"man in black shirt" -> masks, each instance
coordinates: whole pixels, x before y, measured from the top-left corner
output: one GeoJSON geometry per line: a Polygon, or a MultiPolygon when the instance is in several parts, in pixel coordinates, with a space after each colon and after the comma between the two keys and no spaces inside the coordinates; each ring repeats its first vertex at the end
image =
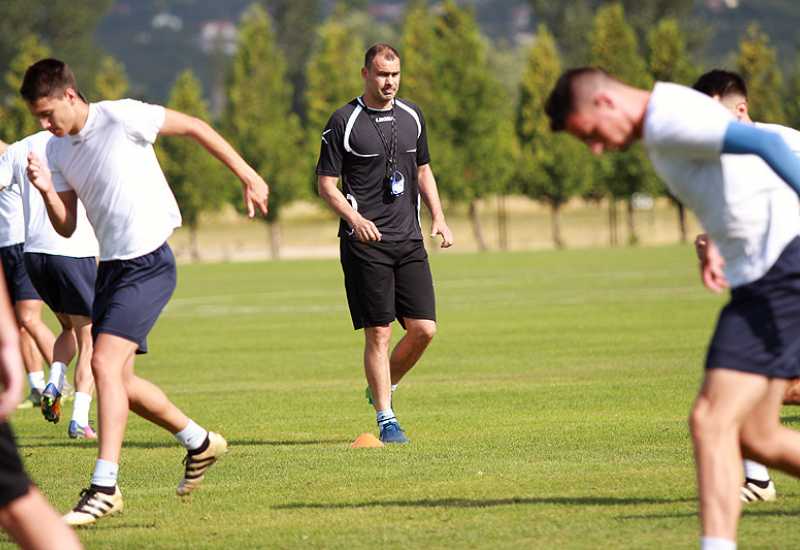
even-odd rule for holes
{"type": "Polygon", "coordinates": [[[434,291],[419,220],[420,196],[432,215],[431,236],[441,235],[443,249],[453,245],[453,236],[446,223],[430,163],[425,124],[421,111],[412,103],[395,98],[400,82],[400,56],[389,44],[375,44],[366,53],[362,75],[365,84],[364,95],[351,101],[332,115],[323,133],[317,172],[319,194],[341,218],[339,231],[341,260],[345,277],[346,292],[354,329],[365,329],[364,362],[370,400],[376,411],[381,440],[385,443],[408,443],[392,409],[391,392],[422,355],[436,332],[434,291]],[[389,355],[392,322],[396,317],[407,332],[389,355]],[[336,185],[341,176],[342,190],[336,185]]]}

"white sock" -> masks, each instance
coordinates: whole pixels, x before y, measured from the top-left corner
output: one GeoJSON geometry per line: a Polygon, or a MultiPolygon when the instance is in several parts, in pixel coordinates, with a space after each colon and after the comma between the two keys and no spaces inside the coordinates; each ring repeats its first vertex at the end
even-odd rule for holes
{"type": "Polygon", "coordinates": [[[55,361],[51,366],[50,374],[48,382],[54,384],[60,393],[63,389],[65,378],[66,373],[69,366],[62,362],[55,361]]]}
{"type": "Polygon", "coordinates": [[[92,398],[90,394],[79,392],[75,392],[74,399],[72,419],[84,428],[88,424],[89,420],[89,414],[92,398]]]}
{"type": "Polygon", "coordinates": [[[736,542],[731,540],[713,537],[701,537],[701,550],[736,550],[736,542]]]}
{"type": "Polygon", "coordinates": [[[174,435],[178,442],[188,450],[195,450],[201,447],[208,436],[208,432],[203,428],[190,419],[189,422],[185,428],[174,435]]]}
{"type": "Polygon", "coordinates": [[[44,389],[45,385],[45,381],[44,370],[28,373],[28,380],[32,391],[33,389],[37,390],[40,392],[44,389]]]}
{"type": "Polygon", "coordinates": [[[770,476],[768,470],[764,465],[750,460],[744,459],[744,469],[746,478],[758,481],[770,481],[770,476]]]}
{"type": "Polygon", "coordinates": [[[398,386],[398,384],[392,384],[391,387],[391,392],[393,393],[397,390],[398,386]]]}
{"type": "Polygon", "coordinates": [[[378,411],[376,415],[376,418],[378,426],[381,427],[390,422],[396,422],[396,418],[393,411],[390,407],[389,409],[378,411]]]}
{"type": "Polygon", "coordinates": [[[91,484],[106,487],[116,487],[119,465],[112,462],[100,459],[97,459],[91,480],[91,484]]]}

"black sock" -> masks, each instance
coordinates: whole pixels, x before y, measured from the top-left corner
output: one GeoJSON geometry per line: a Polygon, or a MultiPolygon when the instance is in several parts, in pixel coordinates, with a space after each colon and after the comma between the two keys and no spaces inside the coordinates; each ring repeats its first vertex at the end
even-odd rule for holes
{"type": "Polygon", "coordinates": [[[755,480],[750,478],[746,478],[745,482],[747,483],[751,483],[762,489],[766,489],[768,487],[771,480],[761,481],[763,480],[755,480]]]}
{"type": "Polygon", "coordinates": [[[115,494],[115,486],[109,487],[101,486],[93,484],[90,485],[90,490],[106,494],[111,495],[115,494]]]}
{"type": "Polygon", "coordinates": [[[210,444],[210,440],[208,434],[204,441],[199,448],[198,448],[194,450],[188,450],[188,454],[191,455],[195,455],[200,454],[207,450],[210,444]]]}

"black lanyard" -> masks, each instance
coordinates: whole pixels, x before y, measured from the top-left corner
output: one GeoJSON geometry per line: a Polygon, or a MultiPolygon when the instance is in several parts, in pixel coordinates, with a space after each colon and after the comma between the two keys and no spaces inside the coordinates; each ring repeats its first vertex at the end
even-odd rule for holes
{"type": "Polygon", "coordinates": [[[391,110],[378,112],[381,113],[388,113],[391,119],[391,134],[389,138],[384,134],[375,118],[368,113],[368,117],[372,123],[376,130],[384,147],[386,155],[386,159],[385,180],[390,182],[396,170],[397,164],[397,154],[398,140],[396,120],[393,101],[391,110]]]}

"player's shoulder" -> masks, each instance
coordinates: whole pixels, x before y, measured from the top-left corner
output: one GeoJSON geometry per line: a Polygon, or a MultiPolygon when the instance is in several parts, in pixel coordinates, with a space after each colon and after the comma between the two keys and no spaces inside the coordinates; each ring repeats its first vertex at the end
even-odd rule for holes
{"type": "Polygon", "coordinates": [[[398,106],[404,106],[414,110],[417,114],[421,115],[422,111],[420,107],[415,103],[405,98],[396,98],[395,101],[398,106]]]}
{"type": "Polygon", "coordinates": [[[27,159],[28,153],[32,151],[40,154],[44,154],[47,144],[53,136],[49,131],[41,131],[25,137],[9,145],[5,152],[6,158],[17,159],[27,159]]]}
{"type": "Polygon", "coordinates": [[[734,117],[725,107],[707,95],[688,87],[673,83],[659,82],[654,86],[647,104],[644,125],[644,135],[646,143],[658,142],[662,136],[671,138],[688,133],[708,134],[712,128],[715,132],[723,131],[734,117]]]}
{"type": "Polygon", "coordinates": [[[329,127],[336,125],[345,126],[352,115],[359,106],[358,99],[355,98],[333,112],[329,120],[329,127]]]}

